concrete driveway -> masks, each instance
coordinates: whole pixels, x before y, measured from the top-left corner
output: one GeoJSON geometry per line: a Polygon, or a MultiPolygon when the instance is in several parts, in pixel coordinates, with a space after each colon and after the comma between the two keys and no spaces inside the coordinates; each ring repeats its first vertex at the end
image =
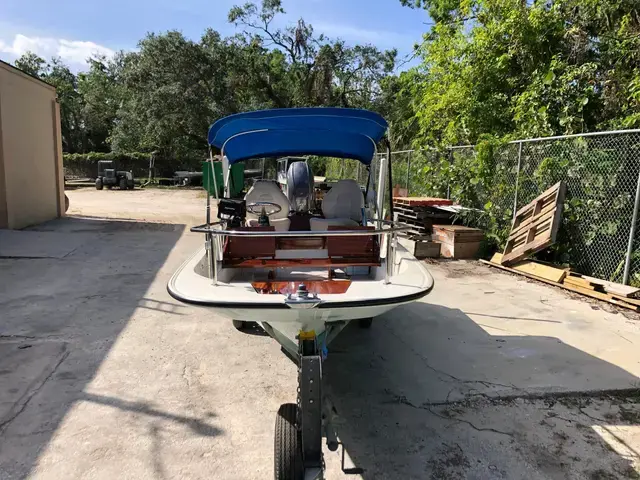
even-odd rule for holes
{"type": "MultiPolygon", "coordinates": [[[[173,272],[203,241],[187,229],[203,219],[203,199],[198,191],[153,190],[126,192],[85,190],[69,191],[72,216],[33,228],[57,255],[34,258],[0,258],[0,479],[29,478],[56,479],[272,479],[273,426],[278,405],[295,400],[296,370],[276,343],[257,329],[243,334],[205,309],[176,303],[166,292],[166,283],[173,272]]],[[[357,476],[341,472],[341,452],[326,452],[327,478],[415,479],[582,479],[638,478],[640,443],[640,329],[636,318],[600,304],[572,298],[560,290],[495,271],[475,262],[437,262],[429,265],[437,285],[425,301],[402,307],[376,320],[369,331],[350,325],[332,345],[325,367],[325,386],[339,413],[338,433],[344,445],[346,466],[363,469],[357,476]]]]}

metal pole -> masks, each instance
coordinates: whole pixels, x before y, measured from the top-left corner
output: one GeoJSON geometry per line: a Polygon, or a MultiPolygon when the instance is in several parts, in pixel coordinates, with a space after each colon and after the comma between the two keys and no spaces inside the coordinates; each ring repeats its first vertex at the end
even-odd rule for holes
{"type": "MultiPolygon", "coordinates": [[[[206,216],[206,222],[208,226],[210,223],[210,195],[211,177],[207,181],[207,187],[206,216]]],[[[209,158],[210,170],[214,179],[214,189],[215,187],[215,177],[213,174],[213,169],[212,152],[209,146],[209,158]]]]}
{"type": "Polygon", "coordinates": [[[389,217],[392,221],[394,217],[393,196],[393,187],[392,170],[391,145],[388,139],[386,139],[387,149],[388,174],[389,196],[389,217]]]}
{"type": "Polygon", "coordinates": [[[379,161],[379,172],[377,188],[377,198],[376,204],[378,216],[379,219],[384,219],[383,215],[384,201],[384,197],[385,181],[386,177],[385,174],[385,170],[387,158],[381,157],[379,161]]]}
{"type": "Polygon", "coordinates": [[[217,242],[212,242],[212,248],[213,268],[214,276],[213,281],[214,285],[218,285],[218,267],[217,263],[218,259],[218,251],[217,246],[218,248],[217,242]]]}
{"type": "Polygon", "coordinates": [[[215,196],[217,201],[219,198],[219,191],[216,179],[216,174],[215,176],[213,157],[212,153],[210,148],[210,158],[211,174],[214,187],[215,196]]]}
{"type": "Polygon", "coordinates": [[[623,276],[623,284],[628,285],[629,281],[630,270],[631,264],[631,258],[633,250],[635,233],[639,207],[640,205],[640,171],[639,173],[637,181],[635,199],[631,225],[630,230],[628,245],[626,254],[624,271],[623,276]]]}
{"type": "Polygon", "coordinates": [[[391,232],[386,235],[386,262],[385,279],[384,284],[390,284],[390,278],[392,275],[392,267],[393,263],[392,254],[392,245],[393,241],[391,232]]]}
{"type": "Polygon", "coordinates": [[[410,150],[408,153],[407,167],[406,180],[405,188],[407,189],[407,195],[409,195],[409,187],[410,175],[411,155],[412,152],[410,150]]]}
{"type": "Polygon", "coordinates": [[[513,212],[513,219],[515,219],[517,210],[518,194],[519,175],[521,167],[522,146],[522,142],[519,142],[518,159],[516,175],[516,179],[514,199],[513,212]]]}
{"type": "Polygon", "coordinates": [[[231,166],[229,161],[225,155],[224,157],[224,153],[225,152],[221,151],[222,162],[223,180],[224,185],[223,186],[223,193],[227,198],[231,198],[230,182],[231,166]]]}
{"type": "MultiPolygon", "coordinates": [[[[452,149],[449,149],[449,166],[451,166],[453,162],[453,153],[452,149]]],[[[447,199],[450,199],[450,177],[448,178],[447,189],[447,199]]]]}

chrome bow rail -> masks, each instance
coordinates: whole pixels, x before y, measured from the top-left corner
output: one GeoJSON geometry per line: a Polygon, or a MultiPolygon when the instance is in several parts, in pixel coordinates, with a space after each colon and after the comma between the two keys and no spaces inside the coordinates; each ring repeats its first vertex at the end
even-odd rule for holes
{"type": "Polygon", "coordinates": [[[316,237],[339,236],[364,236],[377,235],[386,237],[386,260],[385,283],[389,283],[389,279],[393,274],[393,268],[397,243],[397,233],[410,230],[411,226],[398,222],[376,219],[369,219],[370,222],[376,223],[378,228],[371,230],[347,230],[315,231],[274,231],[228,230],[222,229],[222,222],[216,222],[192,227],[189,231],[206,234],[206,247],[209,263],[210,275],[216,285],[218,281],[218,268],[219,252],[222,252],[221,239],[226,236],[249,237],[316,237]]]}

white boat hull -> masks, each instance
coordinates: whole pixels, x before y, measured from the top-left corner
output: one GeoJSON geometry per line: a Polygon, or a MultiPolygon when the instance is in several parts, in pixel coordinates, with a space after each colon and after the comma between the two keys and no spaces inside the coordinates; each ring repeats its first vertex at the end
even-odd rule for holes
{"type": "Polygon", "coordinates": [[[321,294],[318,304],[312,305],[299,305],[287,303],[285,295],[256,293],[249,282],[219,281],[217,285],[213,284],[212,279],[197,272],[203,265],[204,248],[197,252],[178,269],[169,282],[168,291],[176,299],[184,302],[208,307],[218,318],[267,324],[292,339],[301,330],[314,331],[319,335],[331,324],[344,326],[348,321],[375,317],[383,314],[398,306],[414,301],[427,295],[433,287],[433,279],[422,263],[417,260],[401,246],[397,246],[394,273],[387,284],[384,277],[384,264],[373,277],[365,279],[354,279],[346,292],[339,294],[321,294]]]}

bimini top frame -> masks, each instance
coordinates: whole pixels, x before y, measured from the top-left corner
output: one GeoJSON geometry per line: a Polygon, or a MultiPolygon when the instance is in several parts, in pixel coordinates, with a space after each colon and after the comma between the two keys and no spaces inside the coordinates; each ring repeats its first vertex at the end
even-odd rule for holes
{"type": "MultiPolygon", "coordinates": [[[[208,144],[220,150],[221,154],[230,164],[255,158],[309,155],[354,159],[369,167],[376,152],[376,145],[383,140],[387,151],[387,184],[389,191],[389,218],[393,218],[391,151],[390,144],[385,135],[388,125],[385,119],[377,113],[361,109],[318,107],[312,108],[272,109],[240,113],[223,118],[211,125],[208,134],[208,144]]],[[[383,204],[378,202],[379,213],[383,204]]],[[[216,198],[219,186],[216,185],[216,198]]]]}

